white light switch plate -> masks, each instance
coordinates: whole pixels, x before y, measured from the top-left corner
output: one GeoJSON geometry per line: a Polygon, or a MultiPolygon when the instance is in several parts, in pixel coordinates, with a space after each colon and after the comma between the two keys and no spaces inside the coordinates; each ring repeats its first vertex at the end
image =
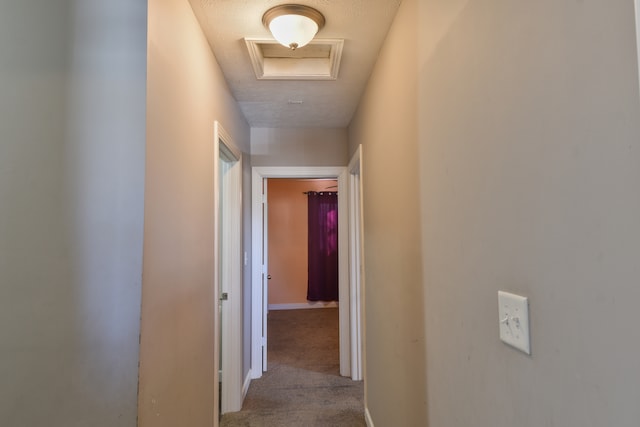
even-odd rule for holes
{"type": "Polygon", "coordinates": [[[522,351],[527,354],[531,354],[530,347],[529,321],[528,306],[528,298],[502,291],[498,291],[500,340],[522,351]]]}

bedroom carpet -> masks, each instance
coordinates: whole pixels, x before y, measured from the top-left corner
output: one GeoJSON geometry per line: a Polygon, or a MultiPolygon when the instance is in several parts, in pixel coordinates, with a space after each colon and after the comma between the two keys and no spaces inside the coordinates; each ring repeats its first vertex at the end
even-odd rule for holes
{"type": "Polygon", "coordinates": [[[261,378],[252,381],[241,411],[223,415],[220,427],[274,427],[293,426],[316,427],[364,427],[363,382],[355,382],[339,375],[338,308],[270,311],[268,315],[268,370],[261,378]]]}

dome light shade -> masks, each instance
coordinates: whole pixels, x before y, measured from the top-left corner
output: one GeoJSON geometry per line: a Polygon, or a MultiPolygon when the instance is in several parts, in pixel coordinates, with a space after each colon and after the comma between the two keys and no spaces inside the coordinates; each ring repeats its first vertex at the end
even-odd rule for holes
{"type": "Polygon", "coordinates": [[[299,15],[283,15],[275,18],[269,23],[269,28],[275,39],[283,45],[293,49],[304,46],[310,42],[318,31],[318,27],[316,23],[309,18],[299,15]]]}
{"type": "Polygon", "coordinates": [[[269,29],[276,40],[281,44],[293,50],[304,46],[309,43],[320,29],[324,26],[325,20],[323,15],[318,11],[307,6],[286,4],[274,7],[268,10],[263,16],[263,24],[269,29]]]}

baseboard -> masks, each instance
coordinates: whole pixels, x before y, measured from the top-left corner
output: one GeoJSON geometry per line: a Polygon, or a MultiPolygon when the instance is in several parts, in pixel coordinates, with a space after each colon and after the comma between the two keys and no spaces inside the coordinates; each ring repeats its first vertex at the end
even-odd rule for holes
{"type": "Polygon", "coordinates": [[[245,398],[249,388],[251,381],[251,371],[250,369],[247,373],[245,380],[242,387],[242,402],[243,402],[245,398]]]}
{"type": "Polygon", "coordinates": [[[368,408],[365,408],[365,420],[367,427],[374,427],[374,423],[373,422],[369,411],[368,408]]]}
{"type": "Polygon", "coordinates": [[[286,304],[268,304],[268,310],[282,310],[305,309],[328,308],[336,308],[340,305],[337,301],[327,302],[317,301],[319,302],[296,303],[286,304]]]}

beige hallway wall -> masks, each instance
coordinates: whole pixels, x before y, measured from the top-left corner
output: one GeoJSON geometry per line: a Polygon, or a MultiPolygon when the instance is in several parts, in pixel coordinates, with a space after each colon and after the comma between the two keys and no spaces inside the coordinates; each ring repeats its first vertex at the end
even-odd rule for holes
{"type": "Polygon", "coordinates": [[[146,1],[115,0],[110,2],[53,0],[37,2],[0,2],[0,258],[0,426],[101,427],[135,427],[137,412],[137,378],[142,260],[145,124],[146,34],[146,1]]]}
{"type": "Polygon", "coordinates": [[[344,166],[348,164],[348,137],[347,130],[343,128],[251,128],[251,161],[253,166],[344,166]]]}
{"type": "Polygon", "coordinates": [[[184,0],[153,1],[149,2],[148,129],[145,210],[144,273],[143,283],[139,415],[140,426],[212,426],[214,413],[214,329],[218,323],[214,320],[213,270],[214,231],[213,226],[214,183],[213,178],[213,122],[217,119],[246,154],[249,148],[249,129],[226,85],[224,78],[188,2],[184,0]]]}
{"type": "Polygon", "coordinates": [[[535,3],[404,0],[350,130],[351,152],[359,142],[364,144],[365,250],[366,271],[368,404],[375,424],[440,427],[493,426],[636,426],[640,413],[635,397],[640,393],[636,354],[640,351],[640,332],[635,326],[635,302],[639,297],[640,214],[640,110],[633,2],[568,2],[544,1],[535,3]],[[533,355],[526,356],[503,344],[498,337],[497,292],[500,288],[529,296],[533,355]],[[379,176],[383,170],[395,177],[395,187],[404,189],[390,200],[379,195],[385,187],[379,176]],[[407,232],[422,233],[419,245],[407,232]],[[420,196],[414,200],[404,193],[405,187],[420,196]],[[381,310],[382,298],[391,301],[381,310]],[[386,243],[396,233],[395,243],[386,243]]]}
{"type": "Polygon", "coordinates": [[[633,1],[595,2],[563,2],[547,1],[525,4],[459,2],[446,8],[436,1],[421,3],[421,40],[439,41],[423,47],[420,66],[420,133],[426,286],[428,390],[431,426],[465,426],[471,423],[496,426],[635,426],[640,418],[636,396],[640,391],[640,372],[635,355],[640,351],[640,330],[634,327],[640,260],[640,115],[633,1]],[[496,290],[505,289],[530,297],[532,357],[517,352],[498,341],[496,290]],[[443,317],[455,309],[458,326],[452,328],[443,317]],[[449,19],[436,28],[436,15],[448,15],[449,19]],[[463,411],[453,400],[467,401],[463,411]]]}
{"type": "Polygon", "coordinates": [[[355,117],[349,129],[350,152],[354,152],[359,143],[363,145],[362,175],[363,189],[366,334],[366,393],[369,409],[375,425],[423,426],[426,419],[425,370],[424,292],[422,280],[419,201],[418,145],[416,59],[417,41],[417,3],[405,0],[399,9],[355,117]]]}

